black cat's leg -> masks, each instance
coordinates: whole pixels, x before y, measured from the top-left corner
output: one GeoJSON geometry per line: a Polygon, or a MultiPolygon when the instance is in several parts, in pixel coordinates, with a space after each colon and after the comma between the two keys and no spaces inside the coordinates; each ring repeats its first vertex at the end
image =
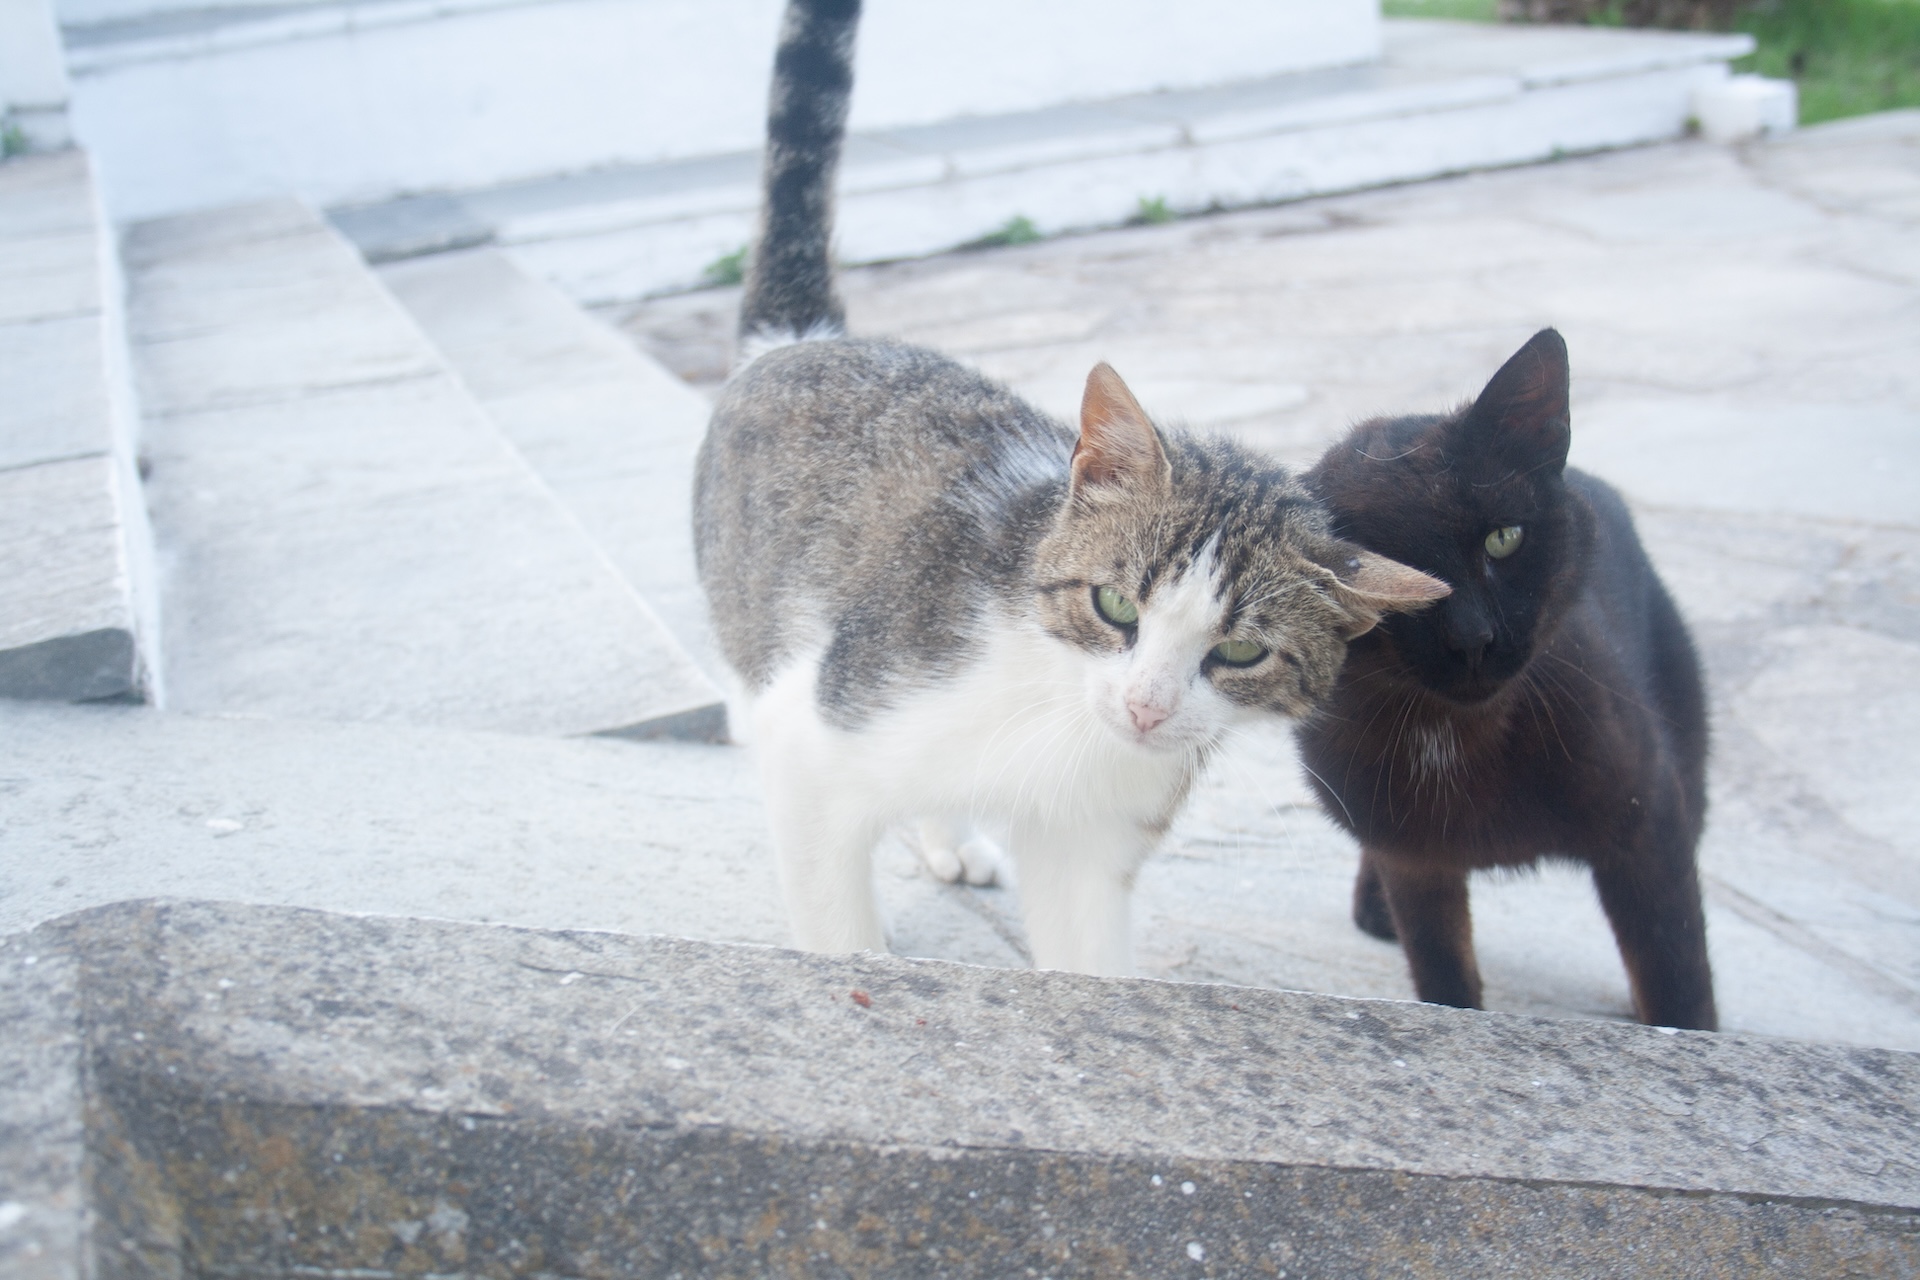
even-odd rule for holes
{"type": "Polygon", "coordinates": [[[1363,847],[1360,865],[1353,888],[1352,914],[1354,922],[1361,931],[1384,941],[1395,941],[1397,936],[1373,854],[1363,847]]]}
{"type": "Polygon", "coordinates": [[[1474,954],[1466,871],[1450,868],[1427,868],[1377,856],[1373,861],[1396,932],[1406,956],[1419,1000],[1465,1008],[1481,1008],[1482,986],[1474,954]]]}
{"type": "Polygon", "coordinates": [[[1625,856],[1596,861],[1593,872],[1598,895],[1611,924],[1627,970],[1637,1016],[1650,1025],[1716,1031],[1717,1018],[1698,876],[1689,839],[1676,838],[1666,841],[1664,848],[1636,850],[1625,856]]]}

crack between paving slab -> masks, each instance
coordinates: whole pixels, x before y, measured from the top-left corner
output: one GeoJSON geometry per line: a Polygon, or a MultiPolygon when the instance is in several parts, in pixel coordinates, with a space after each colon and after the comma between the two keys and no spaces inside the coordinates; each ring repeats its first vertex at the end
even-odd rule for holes
{"type": "MultiPolygon", "coordinates": [[[[1920,528],[1920,522],[1908,523],[1852,517],[1829,516],[1797,512],[1775,512],[1759,510],[1693,506],[1682,504],[1636,500],[1629,501],[1633,511],[1715,519],[1733,518],[1782,523],[1799,523],[1837,530],[1883,531],[1909,534],[1920,528]]],[[[1775,564],[1780,562],[1764,558],[1749,558],[1750,563],[1775,564]]]]}
{"type": "Polygon", "coordinates": [[[1902,852],[1885,841],[1858,830],[1798,773],[1780,761],[1778,754],[1745,725],[1726,703],[1727,694],[1716,694],[1713,756],[1726,774],[1739,774],[1735,787],[1774,826],[1788,836],[1793,853],[1813,859],[1858,884],[1867,885],[1910,906],[1920,903],[1920,872],[1902,852]]]}
{"type": "Polygon", "coordinates": [[[1755,163],[1759,152],[1750,146],[1738,148],[1738,163],[1750,175],[1757,186],[1798,201],[1828,216],[1865,218],[1905,230],[1912,226],[1912,219],[1877,209],[1869,204],[1859,203],[1818,190],[1791,175],[1777,174],[1763,164],[1755,163]]]}
{"type": "Polygon", "coordinates": [[[999,912],[985,902],[973,887],[956,883],[943,883],[942,888],[948,895],[953,897],[967,910],[979,918],[1030,968],[1033,962],[1025,941],[1002,917],[999,912]]]}
{"type": "Polygon", "coordinates": [[[1704,872],[1701,877],[1709,892],[1709,899],[1829,966],[1839,970],[1858,983],[1913,1012],[1920,1013],[1920,993],[1820,937],[1802,925],[1714,875],[1704,872]]]}
{"type": "Polygon", "coordinates": [[[110,450],[96,449],[10,465],[0,465],[0,474],[10,474],[30,470],[34,468],[50,466],[76,461],[109,456],[110,450]]]}
{"type": "Polygon", "coordinates": [[[215,397],[207,400],[143,412],[144,421],[156,422],[294,403],[360,391],[428,382],[450,376],[444,370],[426,369],[338,382],[315,383],[271,389],[259,393],[215,397]]]}

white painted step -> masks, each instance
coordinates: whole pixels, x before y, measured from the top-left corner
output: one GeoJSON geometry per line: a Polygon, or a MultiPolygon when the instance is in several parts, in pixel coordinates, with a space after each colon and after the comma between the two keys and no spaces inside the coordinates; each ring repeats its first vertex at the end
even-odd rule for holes
{"type": "MultiPolygon", "coordinates": [[[[878,261],[950,250],[1024,217],[1039,233],[1121,224],[1157,200],[1173,213],[1255,205],[1674,138],[1687,132],[1696,87],[1727,76],[1727,61],[1751,50],[1749,36],[1409,21],[1387,21],[1384,56],[1375,63],[908,127],[857,132],[850,137],[840,180],[836,249],[847,262],[878,261]]],[[[608,166],[574,175],[335,210],[332,216],[371,259],[388,259],[490,241],[583,303],[619,301],[700,283],[705,267],[749,241],[758,200],[758,153],[742,151],[650,165],[608,166]]]]}
{"type": "Polygon", "coordinates": [[[71,150],[0,162],[0,696],[70,700],[146,696],[157,684],[149,536],[135,471],[134,422],[111,229],[102,217],[87,153],[71,150]]]}
{"type": "Polygon", "coordinates": [[[596,545],[487,418],[403,310],[347,245],[308,208],[286,199],[140,224],[127,235],[131,327],[146,416],[149,503],[166,572],[163,606],[172,706],[186,711],[291,718],[380,721],[554,735],[606,732],[714,736],[724,723],[713,687],[596,545]]]}
{"type": "Polygon", "coordinates": [[[482,248],[392,264],[379,274],[421,326],[491,418],[573,513],[694,658],[715,673],[718,660],[693,562],[690,505],[693,462],[711,410],[705,398],[545,282],[534,280],[497,251],[482,248]]]}

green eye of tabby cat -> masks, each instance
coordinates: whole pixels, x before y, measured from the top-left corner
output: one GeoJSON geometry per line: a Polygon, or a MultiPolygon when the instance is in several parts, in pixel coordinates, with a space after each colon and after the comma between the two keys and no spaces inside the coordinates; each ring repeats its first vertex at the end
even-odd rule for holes
{"type": "Polygon", "coordinates": [[[1269,652],[1263,647],[1248,640],[1228,640],[1215,645],[1210,655],[1224,665],[1239,667],[1251,666],[1265,658],[1269,652]]]}
{"type": "Polygon", "coordinates": [[[1485,537],[1484,546],[1489,558],[1502,559],[1514,553],[1520,547],[1523,537],[1523,527],[1516,525],[1495,529],[1485,537]]]}
{"type": "Polygon", "coordinates": [[[1096,609],[1102,618],[1116,627],[1130,627],[1137,624],[1139,616],[1138,606],[1112,586],[1103,586],[1096,589],[1094,599],[1096,609]]]}

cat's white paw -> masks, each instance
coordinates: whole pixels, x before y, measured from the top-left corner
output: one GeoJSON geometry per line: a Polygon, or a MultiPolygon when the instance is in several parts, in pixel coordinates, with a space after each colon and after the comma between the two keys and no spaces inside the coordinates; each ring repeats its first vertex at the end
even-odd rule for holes
{"type": "Polygon", "coordinates": [[[935,877],[945,883],[965,883],[978,888],[1002,882],[1002,854],[997,844],[971,827],[968,823],[943,819],[930,819],[918,823],[916,844],[923,862],[935,877]]]}
{"type": "Polygon", "coordinates": [[[944,883],[956,883],[964,877],[965,868],[955,849],[929,844],[923,841],[919,846],[919,853],[924,864],[934,877],[944,883]]]}
{"type": "Polygon", "coordinates": [[[987,837],[976,833],[953,851],[962,865],[965,882],[971,886],[982,887],[996,885],[1002,882],[1003,857],[999,846],[987,837]]]}

